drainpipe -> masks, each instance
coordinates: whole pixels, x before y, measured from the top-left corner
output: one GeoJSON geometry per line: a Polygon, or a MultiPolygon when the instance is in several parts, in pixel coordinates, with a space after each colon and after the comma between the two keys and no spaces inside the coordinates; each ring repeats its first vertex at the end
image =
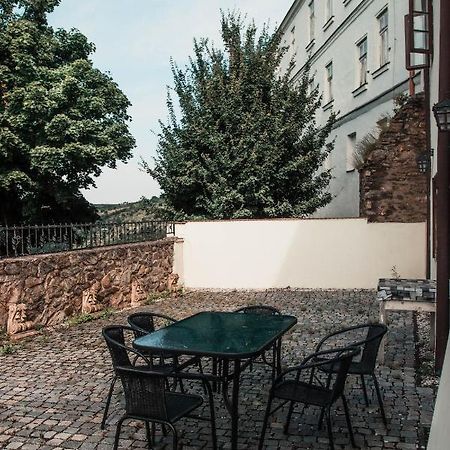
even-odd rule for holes
{"type": "MultiPolygon", "coordinates": [[[[437,243],[437,289],[436,312],[436,369],[439,373],[442,368],[449,331],[449,204],[449,178],[450,162],[449,133],[438,132],[437,157],[437,243]]],[[[450,43],[449,36],[450,13],[450,2],[446,0],[441,0],[440,5],[439,76],[439,101],[450,97],[450,43]]]]}
{"type": "Polygon", "coordinates": [[[426,150],[429,160],[428,169],[426,173],[426,278],[429,279],[431,274],[431,195],[431,130],[431,123],[430,92],[430,70],[428,67],[423,69],[424,85],[424,99],[426,142],[426,150]]]}

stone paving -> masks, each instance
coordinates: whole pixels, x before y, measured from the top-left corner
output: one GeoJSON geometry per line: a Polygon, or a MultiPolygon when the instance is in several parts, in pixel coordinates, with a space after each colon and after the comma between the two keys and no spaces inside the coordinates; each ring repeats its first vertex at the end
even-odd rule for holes
{"type": "MultiPolygon", "coordinates": [[[[116,389],[106,430],[99,430],[105,399],[111,378],[110,358],[100,334],[101,327],[113,323],[126,323],[127,310],[108,318],[41,334],[26,342],[13,354],[0,357],[0,448],[30,450],[81,449],[112,449],[115,424],[123,412],[121,387],[116,389]]],[[[369,383],[370,407],[365,406],[359,381],[356,377],[350,377],[346,388],[357,444],[364,449],[420,449],[431,421],[434,402],[433,388],[416,386],[414,328],[412,312],[391,313],[385,366],[379,368],[380,382],[383,391],[388,424],[386,429],[383,425],[372,388],[369,383]]],[[[202,310],[232,310],[248,304],[269,304],[298,317],[298,325],[283,341],[283,365],[299,363],[302,357],[310,352],[322,336],[336,329],[377,319],[377,305],[374,291],[303,291],[286,289],[261,292],[191,292],[177,298],[167,298],[140,309],[166,313],[176,318],[182,318],[202,310]]],[[[311,407],[302,411],[300,407],[294,412],[289,435],[284,435],[282,428],[287,408],[282,408],[270,420],[265,442],[265,449],[328,449],[327,431],[317,429],[319,411],[311,407]]],[[[256,449],[270,382],[270,369],[255,364],[254,371],[245,371],[240,392],[240,426],[239,449],[256,449]]],[[[211,449],[209,423],[186,419],[177,423],[184,450],[211,449]]],[[[120,449],[147,449],[143,425],[137,422],[125,422],[120,449]]],[[[229,448],[230,421],[220,395],[216,394],[215,400],[218,422],[219,448],[229,448]]],[[[333,425],[336,447],[350,449],[342,407],[339,402],[334,411],[333,425]]],[[[171,449],[171,440],[158,434],[156,449],[171,449]]]]}

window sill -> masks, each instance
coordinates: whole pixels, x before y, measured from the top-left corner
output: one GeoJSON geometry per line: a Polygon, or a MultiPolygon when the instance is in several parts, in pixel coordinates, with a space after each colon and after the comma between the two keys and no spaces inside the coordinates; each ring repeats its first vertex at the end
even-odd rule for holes
{"type": "Polygon", "coordinates": [[[309,43],[305,48],[306,52],[308,52],[314,47],[315,43],[315,39],[312,39],[309,43]]]}
{"type": "Polygon", "coordinates": [[[331,16],[323,26],[323,31],[326,31],[334,22],[334,16],[335,15],[331,16]]]}
{"type": "Polygon", "coordinates": [[[322,107],[323,111],[327,111],[327,110],[331,109],[334,103],[334,99],[331,100],[322,107]]]}
{"type": "Polygon", "coordinates": [[[353,97],[357,97],[358,96],[367,90],[368,86],[367,82],[363,84],[356,89],[352,91],[353,97]]]}
{"type": "Polygon", "coordinates": [[[386,63],[373,72],[372,73],[372,78],[374,79],[376,78],[387,71],[389,68],[390,62],[388,62],[386,63]]]}

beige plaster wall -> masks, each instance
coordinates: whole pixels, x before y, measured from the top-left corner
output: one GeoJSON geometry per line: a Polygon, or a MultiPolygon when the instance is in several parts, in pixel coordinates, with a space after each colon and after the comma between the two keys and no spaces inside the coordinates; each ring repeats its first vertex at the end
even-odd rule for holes
{"type": "Polygon", "coordinates": [[[180,275],[180,281],[186,288],[247,288],[260,289],[280,287],[319,288],[375,288],[379,277],[392,277],[392,268],[404,278],[423,278],[425,274],[425,246],[426,232],[424,223],[367,223],[366,219],[300,219],[213,221],[191,222],[176,225],[176,236],[183,239],[182,249],[175,250],[176,267],[174,271],[180,275]]]}

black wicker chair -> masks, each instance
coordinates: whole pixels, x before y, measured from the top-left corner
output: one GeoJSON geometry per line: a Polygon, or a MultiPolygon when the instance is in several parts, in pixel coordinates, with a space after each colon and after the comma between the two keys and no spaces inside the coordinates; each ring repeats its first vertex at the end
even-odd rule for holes
{"type": "Polygon", "coordinates": [[[149,312],[140,312],[129,315],[127,320],[129,325],[135,330],[135,334],[136,338],[143,336],[147,334],[155,331],[160,328],[176,322],[176,320],[166,315],[149,312]]]}
{"type": "Polygon", "coordinates": [[[106,401],[103,417],[101,424],[101,429],[104,429],[115,384],[118,377],[116,369],[118,366],[125,367],[132,367],[139,361],[142,365],[141,367],[164,373],[169,373],[173,371],[173,365],[159,365],[155,366],[151,360],[126,344],[126,335],[129,334],[134,338],[134,330],[130,327],[119,325],[114,325],[103,328],[102,333],[105,340],[111,356],[114,373],[110,386],[106,401]],[[130,359],[130,355],[134,356],[133,364],[130,359]]]}
{"type": "MultiPolygon", "coordinates": [[[[129,325],[134,331],[135,337],[138,338],[171,324],[176,322],[176,320],[168,316],[161,314],[150,312],[140,312],[129,315],[127,319],[129,325]]],[[[200,373],[203,373],[202,363],[200,357],[194,357],[187,360],[180,365],[178,356],[166,352],[161,354],[156,355],[153,353],[140,351],[145,355],[153,360],[156,358],[160,360],[160,364],[166,364],[166,359],[171,359],[175,370],[182,370],[189,366],[196,365],[198,366],[200,373]]],[[[181,379],[179,379],[181,389],[184,390],[183,384],[181,379]]]]}
{"type": "MultiPolygon", "coordinates": [[[[368,407],[369,401],[364,377],[368,376],[372,377],[378,401],[383,422],[387,424],[384,408],[383,401],[378,381],[375,372],[377,357],[381,342],[388,329],[384,324],[363,324],[340,330],[330,334],[322,339],[316,347],[316,351],[320,351],[329,344],[331,340],[338,341],[337,346],[342,346],[343,342],[347,345],[361,348],[361,358],[352,362],[347,373],[351,375],[358,375],[360,376],[365,402],[368,407]],[[355,338],[352,334],[364,332],[366,329],[367,331],[363,340],[359,337],[355,338]]],[[[320,369],[327,372],[335,372],[332,368],[325,365],[320,369]]]]}
{"type": "Polygon", "coordinates": [[[290,403],[284,430],[287,435],[295,403],[301,403],[305,405],[319,406],[326,414],[328,433],[330,448],[334,450],[334,443],[331,422],[331,407],[338,399],[342,399],[348,429],[352,445],[356,447],[346,399],[344,393],[344,389],[348,371],[353,357],[359,353],[359,348],[345,348],[329,350],[315,353],[305,358],[299,366],[289,368],[277,377],[270,390],[269,397],[260,438],[258,449],[262,449],[269,416],[286,404],[290,403]],[[317,371],[324,365],[328,365],[335,370],[336,375],[330,383],[330,376],[325,380],[319,379],[317,371]],[[281,404],[271,411],[273,399],[283,400],[281,404]],[[289,374],[296,375],[293,379],[289,378],[289,374]]]}
{"type": "MultiPolygon", "coordinates": [[[[281,349],[280,343],[281,345],[280,339],[271,346],[272,354],[270,360],[267,355],[270,349],[268,348],[261,356],[261,361],[258,361],[258,359],[254,359],[251,363],[256,363],[261,362],[268,365],[272,368],[272,381],[274,380],[276,375],[281,373],[281,362],[279,352],[281,349]]],[[[265,305],[251,305],[236,310],[237,313],[250,314],[266,315],[267,316],[279,315],[282,313],[276,308],[271,306],[265,305]]],[[[249,368],[252,369],[252,366],[249,368]]]]}
{"type": "Polygon", "coordinates": [[[178,436],[174,424],[183,417],[188,417],[210,421],[213,449],[217,450],[215,416],[212,392],[210,384],[199,375],[193,374],[171,374],[170,376],[181,377],[185,379],[198,380],[202,382],[208,394],[210,409],[210,417],[206,418],[190,415],[193,411],[202,405],[204,399],[199,395],[171,392],[166,390],[167,380],[167,375],[147,370],[138,369],[134,367],[128,366],[124,367],[116,367],[116,372],[120,378],[124,389],[126,404],[126,412],[118,422],[115,437],[114,450],[118,448],[121,429],[123,422],[127,419],[141,420],[145,422],[149,444],[153,443],[150,434],[149,423],[167,425],[173,433],[173,449],[178,450],[178,436]]]}

